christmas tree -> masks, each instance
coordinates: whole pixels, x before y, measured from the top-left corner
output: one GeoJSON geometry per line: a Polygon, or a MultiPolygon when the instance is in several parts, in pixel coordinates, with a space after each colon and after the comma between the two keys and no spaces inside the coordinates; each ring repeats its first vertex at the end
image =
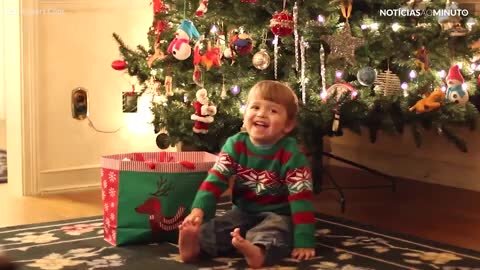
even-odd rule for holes
{"type": "Polygon", "coordinates": [[[375,142],[379,131],[393,133],[411,132],[413,140],[420,146],[422,130],[435,129],[463,151],[467,151],[466,143],[454,133],[454,127],[465,126],[474,129],[479,113],[468,97],[476,96],[479,71],[475,57],[475,41],[480,38],[480,29],[476,18],[450,1],[388,0],[298,1],[234,0],[211,1],[205,0],[153,0],[153,24],[148,30],[149,48],[138,46],[133,50],[115,33],[123,59],[114,62],[116,70],[125,68],[130,76],[135,76],[142,86],[141,92],[154,94],[152,106],[157,143],[161,149],[182,142],[210,151],[217,151],[226,139],[240,130],[242,125],[242,111],[248,89],[262,79],[278,80],[288,83],[298,94],[301,107],[296,135],[305,145],[312,145],[324,136],[341,136],[343,128],[358,133],[368,129],[371,142],[375,142]]]}

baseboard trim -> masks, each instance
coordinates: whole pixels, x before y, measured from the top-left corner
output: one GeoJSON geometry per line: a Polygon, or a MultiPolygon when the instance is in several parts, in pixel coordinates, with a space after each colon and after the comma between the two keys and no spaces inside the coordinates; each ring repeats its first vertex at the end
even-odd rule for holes
{"type": "Polygon", "coordinates": [[[88,185],[78,185],[61,187],[49,188],[41,190],[40,195],[45,195],[54,194],[65,193],[76,192],[94,190],[98,189],[98,190],[102,189],[100,184],[90,184],[88,185]]]}
{"type": "Polygon", "coordinates": [[[44,170],[40,171],[41,174],[55,173],[64,172],[75,171],[89,169],[99,169],[100,167],[99,163],[94,165],[88,165],[72,167],[68,167],[56,169],[44,170]]]}
{"type": "Polygon", "coordinates": [[[88,165],[73,167],[62,168],[46,170],[41,170],[39,179],[41,184],[38,189],[40,194],[60,193],[64,192],[85,190],[95,188],[99,188],[101,183],[100,178],[101,169],[100,165],[88,165]]]}

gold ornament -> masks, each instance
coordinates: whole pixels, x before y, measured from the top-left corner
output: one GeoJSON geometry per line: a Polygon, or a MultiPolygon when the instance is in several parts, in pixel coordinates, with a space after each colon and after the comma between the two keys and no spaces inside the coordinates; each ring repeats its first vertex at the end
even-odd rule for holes
{"type": "Polygon", "coordinates": [[[374,83],[374,84],[379,87],[375,87],[377,92],[378,91],[384,95],[387,96],[395,95],[400,93],[401,91],[401,87],[400,80],[398,76],[387,69],[385,72],[381,72],[377,77],[377,78],[374,83]]]}
{"type": "Polygon", "coordinates": [[[270,57],[265,49],[262,49],[256,53],[255,54],[252,59],[252,62],[255,68],[262,70],[266,69],[270,64],[270,57]]]}
{"type": "Polygon", "coordinates": [[[351,35],[351,30],[349,24],[347,20],[343,28],[340,32],[333,35],[330,35],[325,38],[326,42],[329,44],[331,52],[330,54],[332,58],[341,58],[345,59],[346,63],[353,65],[355,62],[355,50],[364,44],[363,38],[358,38],[351,35]]]}

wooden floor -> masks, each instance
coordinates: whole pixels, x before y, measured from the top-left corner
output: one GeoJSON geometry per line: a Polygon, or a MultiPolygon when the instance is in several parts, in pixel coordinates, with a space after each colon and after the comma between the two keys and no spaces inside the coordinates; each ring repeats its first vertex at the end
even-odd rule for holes
{"type": "MultiPolygon", "coordinates": [[[[318,211],[330,215],[343,217],[364,224],[374,225],[385,230],[413,235],[423,238],[433,240],[480,251],[480,193],[413,181],[401,180],[398,184],[396,193],[386,189],[345,190],[345,194],[347,201],[346,212],[342,214],[337,200],[339,195],[333,190],[324,191],[315,196],[315,205],[318,211]]],[[[41,197],[13,197],[6,193],[5,185],[0,185],[0,203],[2,210],[0,217],[0,227],[5,226],[59,220],[96,215],[100,215],[102,211],[101,197],[99,190],[41,197]]],[[[365,185],[385,182],[379,178],[360,171],[334,167],[331,171],[341,185],[365,185]]]]}

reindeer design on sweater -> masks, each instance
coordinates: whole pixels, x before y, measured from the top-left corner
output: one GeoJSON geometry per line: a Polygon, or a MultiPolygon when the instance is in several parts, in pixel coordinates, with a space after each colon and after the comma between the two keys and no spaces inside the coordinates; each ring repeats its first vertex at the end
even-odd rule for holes
{"type": "Polygon", "coordinates": [[[183,220],[185,216],[185,212],[186,208],[182,205],[177,209],[176,214],[172,217],[168,217],[164,216],[162,209],[162,205],[159,197],[163,196],[167,196],[168,192],[172,190],[172,186],[168,184],[166,179],[161,178],[157,183],[157,188],[156,192],[151,194],[152,196],[145,200],[142,204],[135,208],[135,212],[142,214],[149,214],[149,221],[151,230],[154,234],[158,232],[165,231],[171,231],[177,229],[183,220]]]}

